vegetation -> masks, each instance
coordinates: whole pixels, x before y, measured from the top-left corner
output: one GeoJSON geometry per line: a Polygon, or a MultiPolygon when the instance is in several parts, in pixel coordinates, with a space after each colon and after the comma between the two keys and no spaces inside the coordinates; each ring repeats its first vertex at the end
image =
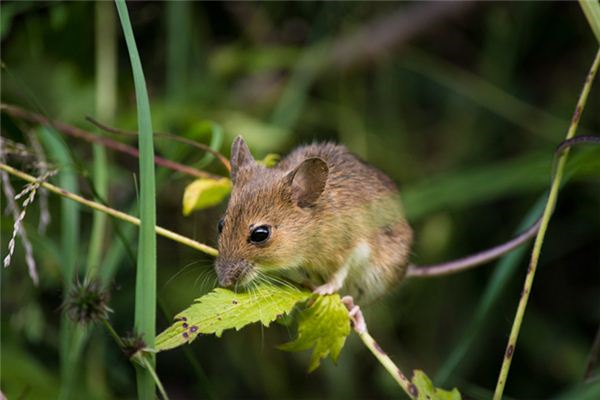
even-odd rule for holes
{"type": "Polygon", "coordinates": [[[600,215],[598,211],[600,148],[579,145],[581,135],[599,134],[600,90],[592,85],[600,60],[600,3],[565,3],[129,3],[119,0],[115,4],[12,2],[2,3],[2,140],[1,144],[2,194],[8,213],[2,215],[2,339],[0,390],[10,398],[150,398],[156,389],[164,398],[398,398],[403,390],[409,397],[468,398],[596,398],[600,393],[597,359],[600,349],[598,272],[600,215]],[[425,264],[456,258],[504,241],[544,215],[532,252],[524,245],[495,264],[447,277],[408,279],[384,299],[362,308],[369,329],[350,334],[348,319],[338,296],[316,297],[289,287],[256,286],[246,294],[217,289],[212,268],[217,224],[229,189],[227,153],[234,136],[242,134],[258,157],[269,167],[296,145],[314,140],[336,140],[384,171],[400,184],[407,214],[416,234],[413,262],[425,264]],[[399,371],[415,371],[410,381],[399,371]]]}

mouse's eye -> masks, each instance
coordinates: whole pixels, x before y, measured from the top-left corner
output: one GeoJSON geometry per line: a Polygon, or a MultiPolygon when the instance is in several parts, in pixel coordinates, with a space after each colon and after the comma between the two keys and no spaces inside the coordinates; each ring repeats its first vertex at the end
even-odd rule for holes
{"type": "Polygon", "coordinates": [[[217,225],[219,235],[222,232],[224,224],[224,219],[222,219],[224,218],[220,219],[217,225]]]}
{"type": "Polygon", "coordinates": [[[270,226],[266,225],[262,225],[252,229],[249,239],[251,243],[257,244],[261,244],[265,242],[270,236],[271,232],[271,230],[270,226]]]}

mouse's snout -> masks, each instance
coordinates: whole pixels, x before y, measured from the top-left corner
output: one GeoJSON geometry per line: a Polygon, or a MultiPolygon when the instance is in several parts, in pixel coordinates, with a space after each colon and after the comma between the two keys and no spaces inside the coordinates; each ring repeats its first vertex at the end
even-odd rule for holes
{"type": "Polygon", "coordinates": [[[216,261],[216,271],[219,285],[223,287],[229,287],[235,284],[240,281],[250,268],[250,264],[244,260],[238,260],[234,261],[218,258],[216,261]]]}

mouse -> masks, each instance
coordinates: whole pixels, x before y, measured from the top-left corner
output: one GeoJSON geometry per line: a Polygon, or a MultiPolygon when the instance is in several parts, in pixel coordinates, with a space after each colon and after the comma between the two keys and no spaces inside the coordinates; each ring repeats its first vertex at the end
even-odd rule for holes
{"type": "Polygon", "coordinates": [[[402,281],[406,274],[413,237],[412,230],[405,217],[400,198],[400,192],[393,180],[381,171],[350,152],[345,146],[329,142],[308,144],[296,148],[272,168],[267,168],[255,160],[242,137],[238,136],[233,142],[231,150],[231,169],[232,191],[223,217],[218,224],[218,255],[215,265],[219,286],[230,288],[246,287],[261,281],[276,281],[283,279],[305,286],[322,295],[337,293],[350,296],[358,303],[368,303],[378,298],[402,281]]]}

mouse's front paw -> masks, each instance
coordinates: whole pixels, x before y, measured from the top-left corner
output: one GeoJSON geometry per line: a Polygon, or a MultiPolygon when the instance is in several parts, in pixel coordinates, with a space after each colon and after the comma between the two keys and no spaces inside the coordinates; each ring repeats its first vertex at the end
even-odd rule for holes
{"type": "Polygon", "coordinates": [[[340,289],[335,283],[331,282],[319,286],[313,290],[313,294],[314,293],[321,295],[328,295],[332,294],[336,292],[340,289]]]}

